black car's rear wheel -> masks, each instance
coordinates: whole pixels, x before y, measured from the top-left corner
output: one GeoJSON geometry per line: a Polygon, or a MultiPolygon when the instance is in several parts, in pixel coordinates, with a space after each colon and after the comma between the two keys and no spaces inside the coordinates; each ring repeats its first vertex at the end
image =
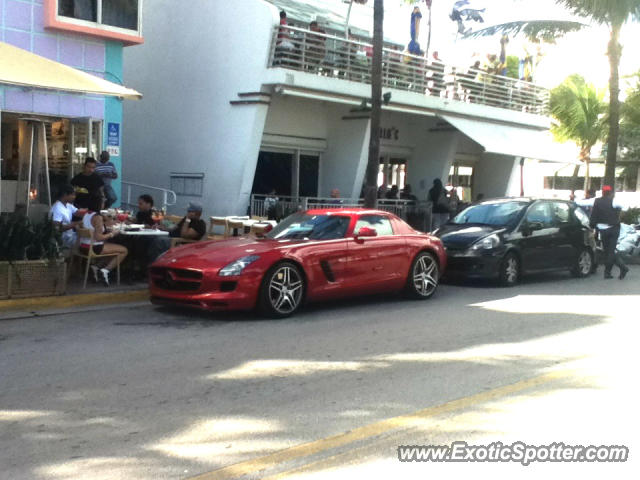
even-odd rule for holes
{"type": "Polygon", "coordinates": [[[262,313],[271,317],[278,318],[283,318],[292,315],[300,306],[304,298],[305,284],[304,276],[297,265],[291,262],[285,261],[273,266],[265,275],[262,282],[259,299],[259,308],[262,313]]]}
{"type": "Polygon", "coordinates": [[[439,279],[439,267],[436,259],[433,254],[426,252],[422,252],[417,255],[412,264],[407,281],[406,290],[408,295],[413,298],[420,299],[426,299],[432,297],[438,287],[439,279]]]}
{"type": "Polygon", "coordinates": [[[512,252],[508,252],[505,256],[500,266],[499,279],[501,284],[508,287],[516,285],[519,281],[521,273],[521,265],[518,256],[512,252]]]}
{"type": "Polygon", "coordinates": [[[577,257],[575,262],[571,269],[571,273],[576,277],[581,278],[589,276],[593,271],[594,265],[594,258],[592,253],[588,248],[582,249],[577,257]]]}

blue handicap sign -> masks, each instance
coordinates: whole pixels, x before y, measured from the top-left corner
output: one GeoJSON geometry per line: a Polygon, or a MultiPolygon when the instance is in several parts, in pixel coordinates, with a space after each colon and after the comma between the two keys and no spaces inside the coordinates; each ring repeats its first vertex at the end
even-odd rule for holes
{"type": "Polygon", "coordinates": [[[108,146],[120,146],[120,123],[108,123],[108,146]]]}

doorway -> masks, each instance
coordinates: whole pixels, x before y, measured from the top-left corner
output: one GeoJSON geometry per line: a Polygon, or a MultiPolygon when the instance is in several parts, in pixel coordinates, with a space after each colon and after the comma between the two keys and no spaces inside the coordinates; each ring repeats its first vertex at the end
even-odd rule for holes
{"type": "Polygon", "coordinates": [[[260,194],[265,195],[274,190],[278,196],[305,197],[317,197],[320,178],[320,154],[315,152],[296,150],[274,150],[260,150],[255,173],[252,190],[252,194],[260,194]]]}

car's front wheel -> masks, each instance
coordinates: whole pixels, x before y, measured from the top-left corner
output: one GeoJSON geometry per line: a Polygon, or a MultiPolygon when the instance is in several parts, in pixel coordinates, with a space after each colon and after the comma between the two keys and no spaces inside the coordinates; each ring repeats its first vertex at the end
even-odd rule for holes
{"type": "Polygon", "coordinates": [[[265,315],[276,318],[283,318],[292,315],[301,305],[304,297],[305,287],[305,282],[304,277],[299,267],[291,262],[285,261],[277,264],[270,268],[263,279],[260,291],[259,304],[259,310],[265,315]]]}
{"type": "Polygon", "coordinates": [[[501,284],[508,287],[516,285],[520,279],[521,269],[520,261],[517,255],[512,252],[508,252],[505,256],[500,266],[499,279],[501,284]]]}
{"type": "Polygon", "coordinates": [[[583,248],[580,252],[574,264],[571,269],[571,273],[576,277],[582,278],[588,276],[593,272],[594,262],[593,255],[588,248],[583,248]]]}
{"type": "Polygon", "coordinates": [[[440,273],[438,264],[434,255],[428,252],[422,252],[417,255],[412,264],[407,281],[406,290],[408,295],[413,298],[420,299],[427,299],[434,295],[438,286],[440,273]]]}

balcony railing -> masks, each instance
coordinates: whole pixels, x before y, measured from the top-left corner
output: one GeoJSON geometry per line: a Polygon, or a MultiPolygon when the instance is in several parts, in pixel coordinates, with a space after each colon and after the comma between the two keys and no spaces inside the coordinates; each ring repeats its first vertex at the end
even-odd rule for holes
{"type": "MultiPolygon", "coordinates": [[[[430,96],[536,114],[547,114],[549,102],[549,91],[532,83],[492,74],[477,69],[460,69],[454,66],[434,61],[389,48],[383,48],[383,87],[415,92],[430,96]]],[[[367,84],[371,84],[371,67],[372,45],[298,28],[275,26],[273,35],[269,66],[301,71],[317,75],[342,79],[367,84]]]]}

